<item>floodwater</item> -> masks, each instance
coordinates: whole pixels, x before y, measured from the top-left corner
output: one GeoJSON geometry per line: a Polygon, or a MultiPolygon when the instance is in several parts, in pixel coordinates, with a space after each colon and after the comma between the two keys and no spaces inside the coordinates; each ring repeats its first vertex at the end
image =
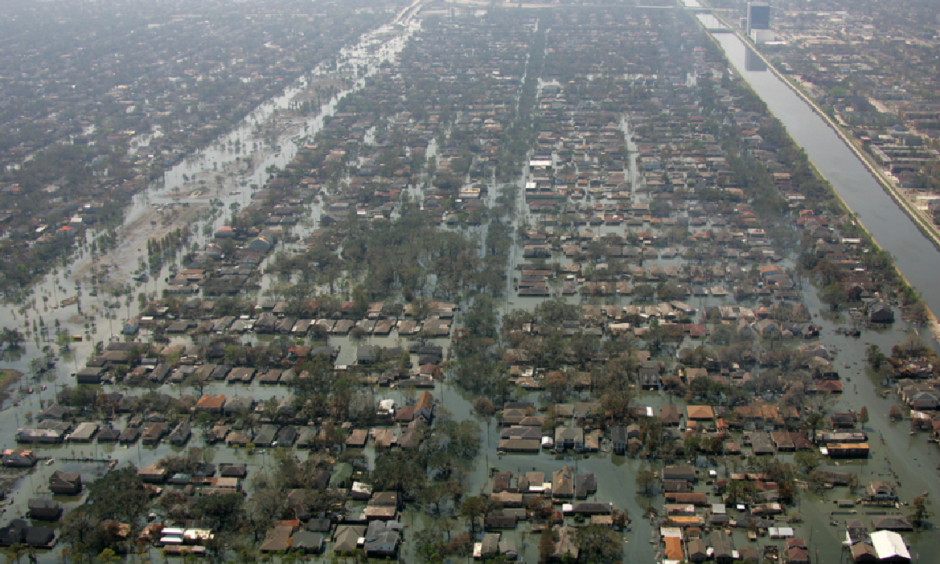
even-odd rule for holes
{"type": "MultiPolygon", "coordinates": [[[[881,246],[890,253],[901,272],[920,291],[933,311],[940,305],[940,289],[933,283],[940,274],[940,257],[937,250],[919,231],[833,130],[784,83],[762,65],[754,64],[756,57],[735,34],[721,33],[714,36],[736,70],[751,86],[788,131],[881,246]]],[[[831,330],[825,331],[823,341],[839,352],[835,362],[845,383],[845,391],[830,411],[858,410],[867,405],[872,418],[866,427],[872,451],[871,459],[840,463],[860,471],[860,485],[864,487],[873,480],[886,480],[899,483],[899,498],[905,503],[926,492],[932,513],[940,512],[940,482],[937,478],[940,456],[936,446],[926,443],[926,433],[910,434],[909,422],[890,423],[886,412],[899,401],[894,393],[882,398],[881,381],[865,368],[865,348],[870,341],[887,351],[904,337],[901,331],[916,331],[902,323],[891,329],[864,333],[860,339],[833,334],[831,330]]],[[[831,525],[829,514],[836,499],[856,498],[844,488],[836,488],[822,496],[804,495],[799,511],[806,521],[798,531],[807,541],[812,537],[811,557],[822,563],[840,562],[847,555],[841,554],[845,518],[857,518],[871,527],[870,515],[878,511],[857,507],[858,515],[838,515],[834,517],[840,526],[831,525]]],[[[904,534],[915,561],[940,549],[940,539],[929,531],[904,534]]],[[[698,17],[708,29],[724,27],[714,16],[699,13],[698,17]]],[[[812,311],[824,309],[813,291],[807,291],[805,298],[812,311]]],[[[936,350],[938,344],[924,333],[925,340],[936,350]]],[[[908,508],[888,512],[908,516],[908,508]]],[[[831,324],[824,321],[823,326],[829,329],[831,324]]]]}
{"type": "MultiPolygon", "coordinates": [[[[864,348],[871,342],[888,351],[909,329],[903,322],[890,329],[865,332],[860,339],[835,335],[835,328],[842,323],[820,318],[813,321],[823,326],[823,341],[837,354],[835,362],[846,382],[844,395],[828,406],[830,412],[868,407],[873,416],[866,429],[871,434],[872,458],[866,461],[841,464],[860,467],[863,486],[868,480],[885,478],[900,481],[899,495],[906,500],[927,491],[935,514],[940,512],[935,502],[940,496],[935,472],[940,456],[923,434],[909,435],[906,422],[890,423],[885,416],[895,397],[881,398],[880,382],[864,368],[864,348]]],[[[214,195],[225,211],[232,203],[247,204],[254,184],[263,186],[268,166],[283,166],[296,154],[297,144],[315,133],[335,107],[336,96],[302,126],[283,130],[272,147],[258,131],[278,109],[283,109],[322,68],[278,98],[259,107],[243,125],[206,150],[167,173],[164,182],[136,198],[126,217],[130,223],[152,206],[187,201],[183,195],[200,188],[191,178],[211,177],[223,169],[224,188],[214,195]],[[266,149],[246,173],[236,170],[255,142],[266,149]]],[[[597,500],[613,502],[615,508],[628,511],[633,528],[624,534],[624,562],[655,562],[659,557],[655,526],[641,516],[650,504],[662,512],[663,496],[646,497],[635,492],[635,477],[648,463],[603,452],[574,457],[569,455],[496,455],[499,430],[492,420],[481,438],[488,447],[482,461],[473,467],[466,486],[471,494],[490,491],[490,470],[521,472],[537,470],[549,475],[566,464],[581,472],[595,472],[598,480],[597,500]]],[[[99,315],[86,334],[85,319],[77,316],[75,305],[52,310],[52,304],[77,293],[73,281],[61,270],[41,283],[36,294],[51,299],[44,311],[5,311],[0,314],[8,325],[21,327],[25,318],[31,322],[41,314],[47,327],[57,320],[71,333],[88,335],[45,381],[50,389],[32,394],[15,393],[0,414],[0,424],[6,431],[3,447],[13,447],[12,430],[25,424],[26,414],[40,411],[40,400],[51,401],[56,387],[71,382],[70,376],[87,357],[95,340],[106,340],[119,331],[123,313],[132,307],[119,302],[117,308],[105,309],[106,296],[83,297],[83,310],[112,311],[111,319],[99,315]]],[[[153,448],[71,444],[37,448],[41,456],[55,459],[54,464],[37,466],[14,486],[4,516],[24,515],[27,500],[47,490],[48,476],[56,469],[79,471],[88,482],[101,474],[104,463],[74,462],[67,459],[113,459],[145,466],[182,449],[165,444],[153,448]]],[[[845,488],[837,488],[821,497],[805,494],[798,509],[806,521],[797,530],[818,552],[817,562],[840,562],[843,530],[828,523],[833,500],[852,497],[845,488]]],[[[399,36],[372,35],[347,53],[349,70],[367,62],[372,71],[403,48],[411,28],[399,36]],[[386,42],[377,50],[368,49],[381,36],[386,42]]],[[[260,400],[288,395],[286,388],[262,386],[256,382],[250,385],[218,383],[207,386],[205,393],[250,396],[260,400]]],[[[433,392],[456,419],[472,419],[472,397],[445,383],[433,392]]],[[[240,462],[249,464],[249,479],[272,464],[270,453],[249,454],[243,450],[216,448],[213,462],[240,462]]],[[[524,262],[521,247],[515,247],[509,265],[509,287],[503,309],[534,308],[542,299],[519,297],[510,287],[516,265],[524,262]]],[[[522,560],[536,562],[538,539],[525,534],[526,525],[504,535],[515,540],[522,560]]],[[[938,541],[929,532],[906,535],[914,555],[938,550],[938,541]]],[[[329,343],[341,347],[337,364],[354,364],[357,342],[347,337],[331,337],[329,343]]],[[[434,523],[418,508],[405,513],[406,539],[413,539],[415,529],[434,523]]],[[[525,177],[518,182],[516,227],[524,219],[534,224],[522,195],[525,177]]],[[[167,265],[162,273],[133,290],[159,293],[171,266],[167,265]]],[[[29,360],[39,355],[31,336],[25,356],[10,365],[28,373],[29,360]]],[[[655,393],[643,393],[635,402],[657,408],[671,399],[655,393]]],[[[409,400],[405,391],[377,389],[375,399],[391,398],[402,404],[409,400]]],[[[629,303],[629,298],[614,297],[597,300],[573,296],[566,299],[572,303],[629,303]]],[[[405,343],[394,334],[389,337],[370,337],[360,342],[387,346],[405,343]]],[[[695,307],[733,302],[732,298],[706,297],[689,301],[695,307]]],[[[812,310],[821,308],[814,291],[807,287],[803,296],[812,310]]],[[[168,384],[158,389],[171,394],[195,393],[190,389],[168,384]]],[[[681,264],[682,259],[655,259],[646,263],[665,266],[681,264]]],[[[527,393],[517,399],[548,404],[539,393],[527,393]]],[[[625,227],[593,227],[597,234],[625,232],[625,227]]],[[[132,250],[145,244],[143,238],[124,242],[122,246],[132,250]]],[[[413,559],[414,542],[404,543],[404,560],[413,559]]],[[[68,508],[77,506],[81,498],[56,498],[68,508]]],[[[57,562],[57,551],[39,556],[42,562],[57,562]]],[[[744,534],[734,534],[736,547],[749,544],[744,534]]],[[[69,267],[73,272],[89,259],[87,254],[69,267]]],[[[634,187],[638,187],[634,165],[627,171],[634,187]]],[[[134,265],[114,265],[117,272],[131,271],[134,265]]],[[[225,219],[221,215],[211,221],[212,231],[225,219]]],[[[487,194],[491,201],[497,195],[495,181],[487,194]]],[[[199,229],[195,241],[201,245],[207,239],[199,229]]],[[[724,477],[725,465],[709,465],[724,477]]],[[[208,198],[193,197],[190,202],[208,204],[208,198]]],[[[363,77],[356,77],[351,89],[361,87],[363,77]]],[[[370,461],[376,455],[371,445],[365,452],[370,461]]],[[[628,146],[632,148],[628,124],[624,123],[628,146]]],[[[873,233],[866,210],[861,218],[873,233]]],[[[250,336],[251,341],[265,341],[271,337],[250,336]]],[[[172,343],[188,343],[187,337],[178,337],[172,343]]],[[[569,402],[588,398],[572,394],[569,402]]],[[[879,233],[874,234],[897,257],[879,233]]],[[[924,269],[940,268],[935,260],[924,269]]],[[[902,215],[902,226],[914,229],[902,215]]],[[[643,195],[638,190],[633,197],[643,202],[643,195]]],[[[447,348],[446,338],[434,340],[447,348]]],[[[611,203],[606,198],[596,198],[594,202],[611,203]]],[[[876,194],[887,197],[875,183],[876,194]]],[[[143,391],[120,389],[133,395],[143,391]]],[[[902,270],[917,284],[899,260],[902,270]]],[[[927,295],[930,285],[920,286],[927,295]]],[[[856,517],[866,519],[864,510],[856,517]]],[[[810,152],[815,162],[823,161],[810,152]]],[[[899,212],[889,200],[890,209],[899,212]]]]}
{"type": "MultiPolygon", "coordinates": [[[[260,105],[232,131],[167,172],[162,181],[134,197],[119,231],[119,247],[94,261],[87,248],[76,252],[67,266],[60,265],[36,285],[26,305],[0,307],[0,325],[30,332],[23,353],[3,359],[3,367],[21,370],[26,376],[12,389],[0,412],[3,448],[15,447],[15,429],[30,425],[29,420],[53,401],[59,386],[74,385],[72,374],[84,365],[96,342],[119,337],[124,319],[136,313],[138,292],[159,297],[170,273],[182,268],[180,255],[166,263],[160,273],[143,282],[132,278],[144,269],[146,241],[153,234],[147,229],[127,229],[137,222],[162,215],[152,215],[157,209],[170,216],[198,208],[197,222],[191,224],[195,232],[189,243],[203,246],[228,217],[232,204],[248,205],[252,192],[265,183],[270,166],[281,168],[291,161],[304,141],[318,132],[343,96],[364,87],[366,79],[403,49],[418,23],[387,25],[363,35],[359,44],[339,52],[337,68],[318,67],[286,89],[283,94],[260,105]],[[55,368],[33,378],[29,363],[43,356],[43,347],[56,352],[55,326],[72,335],[81,335],[83,340],[71,343],[69,352],[58,356],[55,368]],[[281,114],[298,98],[308,94],[320,81],[341,86],[323,94],[321,108],[305,119],[292,119],[281,114]],[[108,281],[125,287],[129,300],[113,297],[102,289],[97,296],[90,295],[90,267],[99,272],[99,282],[108,281]],[[44,335],[32,329],[34,323],[49,328],[44,335]],[[68,298],[79,297],[78,304],[60,305],[68,298]],[[204,215],[213,208],[220,208],[224,213],[204,215]]],[[[90,444],[37,446],[38,455],[53,462],[39,464],[11,487],[2,506],[3,522],[26,515],[28,498],[48,496],[48,477],[56,470],[79,472],[87,484],[103,473],[109,459],[145,466],[182,449],[165,444],[155,447],[90,444]]],[[[206,393],[251,396],[260,400],[288,395],[284,387],[262,387],[256,383],[251,386],[217,384],[206,388],[206,393]]],[[[246,462],[253,473],[271,463],[270,456],[219,448],[217,461],[246,462]]],[[[331,344],[343,347],[339,363],[353,364],[356,345],[344,337],[331,339],[331,344]]],[[[313,219],[296,226],[292,234],[305,236],[317,226],[313,219]]],[[[79,504],[82,498],[55,496],[67,511],[79,504]]],[[[159,389],[176,396],[195,391],[168,384],[159,389]]],[[[59,562],[59,548],[39,555],[42,562],[59,562]]],[[[135,149],[146,145],[161,132],[137,137],[135,149]]],[[[90,243],[101,233],[89,228],[85,242],[90,243]]],[[[118,388],[122,392],[137,396],[146,390],[118,388]]],[[[311,218],[319,217],[318,203],[311,207],[311,218]]],[[[172,343],[189,344],[188,338],[177,338],[172,343]]],[[[384,338],[382,344],[391,344],[395,339],[384,338]]]]}
{"type": "MultiPolygon", "coordinates": [[[[749,48],[734,34],[722,33],[714,35],[731,63],[784,125],[797,144],[803,148],[811,160],[872,235],[881,247],[890,253],[899,269],[915,288],[919,290],[932,311],[940,311],[940,289],[935,282],[940,276],[940,253],[896,204],[855,155],[826,123],[782,81],[761,65],[749,64],[754,58],[749,48]]],[[[710,15],[698,15],[702,21],[716,18],[710,15]]]]}

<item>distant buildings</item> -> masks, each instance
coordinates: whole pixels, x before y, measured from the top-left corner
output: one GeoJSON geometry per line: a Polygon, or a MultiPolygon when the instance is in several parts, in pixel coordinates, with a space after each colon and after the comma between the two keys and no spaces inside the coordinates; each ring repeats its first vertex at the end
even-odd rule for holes
{"type": "Polygon", "coordinates": [[[756,2],[749,2],[747,8],[747,32],[750,36],[753,30],[770,30],[771,8],[769,4],[756,2]]]}

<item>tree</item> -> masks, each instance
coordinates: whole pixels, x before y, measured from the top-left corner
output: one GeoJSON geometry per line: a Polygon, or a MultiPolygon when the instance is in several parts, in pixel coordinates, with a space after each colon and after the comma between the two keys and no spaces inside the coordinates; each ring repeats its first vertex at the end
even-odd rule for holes
{"type": "Polygon", "coordinates": [[[393,450],[389,449],[383,452],[375,459],[374,481],[377,488],[396,491],[400,493],[416,491],[424,483],[426,476],[423,465],[419,465],[413,454],[397,449],[393,450]]]}
{"type": "Polygon", "coordinates": [[[869,414],[867,406],[863,406],[860,411],[858,416],[858,420],[863,428],[869,421],[869,414]]]}
{"type": "Polygon", "coordinates": [[[26,553],[27,548],[25,544],[19,543],[15,543],[10,546],[6,548],[4,552],[6,556],[7,562],[13,562],[14,560],[18,564],[20,563],[21,556],[26,553]]]}
{"type": "Polygon", "coordinates": [[[887,356],[881,351],[879,345],[871,344],[866,349],[866,359],[871,367],[876,370],[880,369],[887,359],[887,356]]]}
{"type": "Polygon", "coordinates": [[[552,527],[547,527],[541,532],[538,548],[539,552],[540,562],[545,563],[551,558],[555,551],[555,544],[557,537],[557,531],[552,527]]]}
{"type": "Polygon", "coordinates": [[[256,541],[260,540],[262,536],[270,527],[273,521],[283,518],[287,508],[286,491],[271,485],[255,490],[248,503],[246,517],[243,521],[247,532],[251,533],[256,541]]]}
{"type": "Polygon", "coordinates": [[[234,493],[230,494],[217,494],[198,497],[193,509],[193,514],[199,518],[218,522],[220,529],[226,530],[236,523],[241,517],[244,500],[244,496],[240,493],[234,493]]]}
{"type": "Polygon", "coordinates": [[[18,329],[11,329],[4,327],[0,332],[0,347],[7,347],[11,349],[18,349],[22,348],[26,338],[18,329]]]}
{"type": "Polygon", "coordinates": [[[817,468],[822,462],[820,455],[817,451],[813,449],[803,450],[797,452],[794,456],[794,461],[808,474],[817,468]]]}
{"type": "Polygon", "coordinates": [[[636,485],[640,492],[646,495],[650,494],[654,485],[655,485],[657,478],[657,474],[651,468],[647,467],[639,472],[636,479],[636,485]]]}
{"type": "Polygon", "coordinates": [[[476,520],[483,515],[486,510],[487,500],[481,496],[472,496],[464,499],[460,508],[460,516],[466,518],[468,521],[471,536],[475,534],[475,530],[476,520]]]}
{"type": "Polygon", "coordinates": [[[443,564],[446,545],[441,531],[434,527],[428,527],[423,529],[415,534],[415,555],[419,563],[424,564],[443,564]]]}
{"type": "Polygon", "coordinates": [[[910,322],[919,326],[925,326],[929,321],[929,314],[926,306],[923,301],[918,301],[905,308],[905,315],[910,322]]]}
{"type": "Polygon", "coordinates": [[[110,548],[106,548],[97,556],[96,561],[102,564],[112,563],[121,561],[121,559],[114,550],[110,548]]]}
{"type": "Polygon", "coordinates": [[[579,551],[578,560],[589,563],[598,563],[617,562],[622,560],[622,543],[613,530],[605,526],[597,525],[590,525],[577,528],[574,541],[579,551]]]}
{"type": "Polygon", "coordinates": [[[554,404],[560,402],[564,397],[565,392],[567,391],[568,383],[567,379],[561,371],[556,370],[548,373],[545,377],[545,388],[549,391],[551,400],[554,404]]]}
{"type": "Polygon", "coordinates": [[[894,421],[898,421],[904,418],[903,412],[900,407],[896,405],[892,405],[890,409],[888,414],[889,420],[894,421]]]}
{"type": "Polygon", "coordinates": [[[490,421],[495,413],[496,410],[493,404],[489,399],[482,397],[478,397],[473,403],[473,409],[478,416],[483,419],[486,425],[487,451],[489,447],[489,439],[490,421]]]}
{"type": "Polygon", "coordinates": [[[80,554],[93,557],[108,548],[120,552],[127,538],[136,538],[142,519],[150,504],[150,493],[138,476],[136,467],[130,465],[110,472],[93,482],[88,489],[88,495],[86,503],[69,512],[64,519],[61,534],[62,540],[70,545],[76,555],[80,554]],[[130,534],[126,537],[120,535],[116,527],[104,527],[99,525],[104,521],[129,524],[131,528],[130,534]]]}
{"type": "Polygon", "coordinates": [[[817,430],[823,425],[825,418],[820,412],[813,412],[805,420],[803,424],[804,428],[812,432],[811,438],[815,442],[817,430]]]}
{"type": "Polygon", "coordinates": [[[916,496],[911,505],[911,509],[910,518],[913,523],[922,528],[924,523],[933,513],[928,509],[925,495],[916,496]]]}

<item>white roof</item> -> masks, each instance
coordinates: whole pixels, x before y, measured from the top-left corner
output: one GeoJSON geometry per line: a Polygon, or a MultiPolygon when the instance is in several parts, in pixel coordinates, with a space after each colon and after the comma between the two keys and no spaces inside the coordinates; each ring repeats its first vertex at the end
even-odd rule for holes
{"type": "Polygon", "coordinates": [[[668,538],[670,537],[682,539],[682,532],[681,528],[677,527],[660,527],[660,533],[662,537],[668,538]]]}
{"type": "Polygon", "coordinates": [[[870,535],[871,541],[877,555],[880,560],[885,560],[900,557],[910,561],[910,554],[901,535],[894,531],[876,531],[870,535]]]}

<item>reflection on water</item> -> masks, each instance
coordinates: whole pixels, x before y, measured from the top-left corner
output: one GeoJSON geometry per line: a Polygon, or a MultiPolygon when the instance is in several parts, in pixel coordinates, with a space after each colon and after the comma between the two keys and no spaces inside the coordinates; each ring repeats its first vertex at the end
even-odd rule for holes
{"type": "Polygon", "coordinates": [[[745,70],[753,72],[764,72],[768,70],[768,67],[762,58],[751,50],[747,50],[745,57],[745,70]]]}

